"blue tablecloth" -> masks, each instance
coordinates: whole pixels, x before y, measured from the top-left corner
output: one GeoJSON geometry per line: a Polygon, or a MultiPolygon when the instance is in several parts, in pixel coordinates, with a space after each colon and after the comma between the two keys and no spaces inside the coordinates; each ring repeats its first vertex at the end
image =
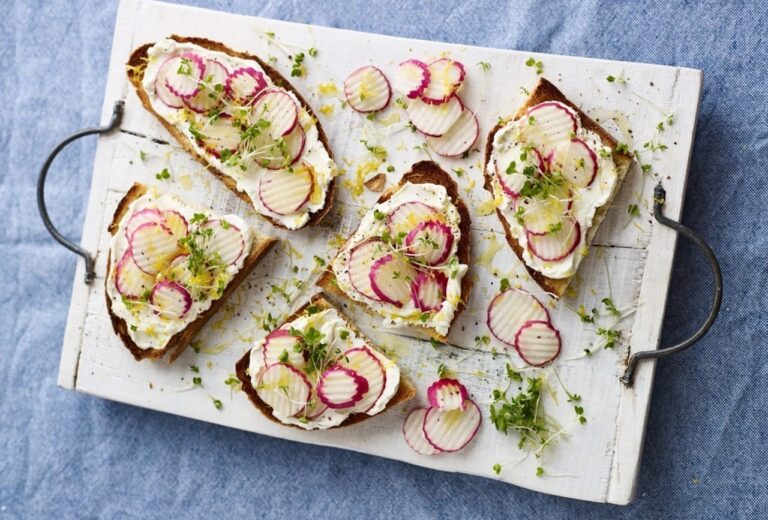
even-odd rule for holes
{"type": "MultiPolygon", "coordinates": [[[[591,504],[547,496],[484,479],[436,472],[364,455],[286,442],[87,397],[56,388],[56,375],[76,259],[48,237],[35,208],[35,177],[44,155],[65,133],[97,122],[100,113],[117,6],[115,2],[13,1],[0,9],[0,271],[3,288],[0,311],[0,518],[252,517],[543,518],[768,518],[768,427],[766,286],[768,282],[768,103],[766,99],[768,3],[685,2],[674,7],[650,2],[521,2],[515,7],[489,0],[474,2],[449,0],[412,2],[214,1],[206,5],[221,10],[366,31],[487,46],[686,66],[704,70],[705,82],[683,222],[701,231],[721,258],[726,288],[722,313],[713,331],[693,350],[659,364],[636,502],[628,508],[591,504]]],[[[47,186],[49,208],[64,234],[79,238],[94,158],[94,139],[69,147],[57,162],[47,186]]],[[[676,260],[663,337],[664,344],[686,336],[707,311],[709,292],[709,270],[692,246],[681,241],[676,260]]]]}

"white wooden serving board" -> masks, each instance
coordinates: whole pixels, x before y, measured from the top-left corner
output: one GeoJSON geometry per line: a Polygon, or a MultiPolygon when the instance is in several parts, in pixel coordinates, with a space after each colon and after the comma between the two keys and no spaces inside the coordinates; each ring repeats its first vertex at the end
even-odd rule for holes
{"type": "MultiPolygon", "coordinates": [[[[667,191],[665,213],[672,218],[680,217],[702,80],[699,70],[482,48],[405,39],[235,15],[140,0],[123,0],[119,8],[102,117],[106,123],[116,100],[126,100],[122,129],[99,139],[82,245],[97,256],[97,280],[90,286],[83,285],[83,265],[78,263],[60,367],[60,386],[122,402],[282,438],[349,449],[447,471],[458,471],[495,479],[547,493],[586,500],[626,504],[633,499],[654,373],[653,363],[640,364],[632,390],[618,383],[630,352],[657,348],[676,241],[675,233],[651,222],[652,187],[660,176],[667,191]],[[280,427],[258,414],[242,392],[232,392],[225,383],[240,356],[265,332],[260,328],[264,315],[285,316],[314,292],[315,255],[328,259],[379,195],[369,192],[355,198],[348,189],[358,166],[369,158],[360,138],[386,147],[395,172],[388,174],[388,183],[395,183],[413,162],[427,158],[417,134],[402,129],[407,119],[395,106],[381,117],[392,124],[371,123],[342,105],[339,97],[319,95],[318,83],[332,81],[339,87],[349,71],[371,62],[391,76],[397,63],[410,57],[428,60],[445,53],[465,64],[469,73],[463,99],[479,115],[482,131],[477,147],[483,149],[484,137],[500,115],[512,114],[519,101],[520,87],[533,85],[537,73],[524,62],[532,56],[543,61],[544,75],[633,149],[651,139],[668,145],[666,152],[642,152],[640,162],[652,164],[653,173],[643,175],[635,163],[579,274],[578,293],[551,307],[552,318],[564,338],[563,351],[555,367],[568,390],[581,395],[588,423],[581,427],[551,368],[543,370],[552,389],[543,403],[548,414],[567,430],[539,459],[517,448],[517,435],[501,435],[489,422],[487,413],[491,389],[504,386],[505,355],[492,355],[492,349],[508,353],[496,340],[476,347],[475,336],[488,335],[483,316],[502,276],[534,292],[539,291],[505,242],[496,215],[479,216],[490,195],[482,189],[481,152],[459,160],[438,159],[445,170],[465,169],[458,181],[473,215],[471,276],[476,283],[467,308],[455,324],[447,346],[435,350],[426,342],[381,330],[377,320],[355,310],[352,318],[395,358],[420,391],[417,400],[364,423],[339,430],[306,432],[280,427]],[[333,116],[319,115],[340,167],[347,172],[338,184],[335,208],[320,226],[291,233],[276,229],[258,217],[180,149],[159,124],[142,107],[125,77],[124,65],[133,48],[174,33],[206,37],[261,56],[277,56],[277,68],[288,77],[291,65],[285,51],[318,48],[317,58],[306,58],[308,74],[293,83],[314,107],[335,105],[333,116]],[[194,346],[173,364],[134,361],[112,331],[105,307],[104,284],[108,223],[120,198],[135,180],[150,184],[221,211],[237,211],[264,232],[283,239],[203,331],[194,346]],[[401,427],[408,409],[424,403],[425,390],[442,362],[457,373],[486,414],[476,439],[462,452],[426,458],[411,451],[402,440],[401,427]],[[637,307],[637,311],[621,322],[622,340],[616,348],[575,359],[596,340],[594,326],[582,323],[570,308],[595,307],[610,293],[617,307],[637,307]],[[674,124],[659,134],[655,125],[674,113],[674,124]],[[168,166],[172,173],[171,181],[155,181],[155,173],[168,166]],[[193,364],[199,366],[203,387],[191,385],[193,364]],[[639,204],[643,216],[632,219],[626,209],[629,203],[639,204]],[[606,77],[623,75],[627,84],[606,82],[606,77]],[[288,300],[269,286],[274,283],[289,294],[288,300]],[[268,42],[265,32],[274,32],[277,44],[268,42]],[[224,402],[221,410],[214,408],[213,397],[224,402]],[[499,476],[491,470],[495,463],[503,465],[499,476]],[[538,465],[545,468],[544,476],[535,476],[538,465]],[[488,72],[475,64],[491,63],[488,72]],[[302,280],[303,292],[292,282],[302,280]]],[[[510,351],[509,360],[520,367],[523,363],[510,351]]]]}

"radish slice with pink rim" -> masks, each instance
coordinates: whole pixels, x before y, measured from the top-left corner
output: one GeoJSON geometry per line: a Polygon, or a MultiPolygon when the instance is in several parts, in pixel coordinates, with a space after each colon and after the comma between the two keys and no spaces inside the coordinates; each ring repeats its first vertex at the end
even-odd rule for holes
{"type": "Polygon", "coordinates": [[[424,263],[429,266],[436,266],[445,262],[451,252],[454,241],[454,237],[451,227],[442,222],[430,220],[420,223],[408,233],[405,239],[405,243],[407,254],[415,260],[424,263]]]}
{"type": "Polygon", "coordinates": [[[554,171],[560,172],[570,183],[577,187],[582,188],[588,187],[593,181],[597,175],[598,165],[597,156],[587,143],[580,139],[576,138],[572,138],[559,144],[552,152],[550,156],[550,168],[554,171]]]}
{"type": "Polygon", "coordinates": [[[273,409],[274,414],[280,417],[289,417],[298,415],[306,408],[311,395],[311,386],[305,375],[297,369],[285,363],[278,363],[268,366],[262,374],[256,387],[256,392],[260,399],[273,409]]]}
{"type": "Polygon", "coordinates": [[[411,286],[411,295],[415,306],[422,312],[427,312],[439,310],[445,300],[447,284],[448,279],[442,272],[438,271],[419,273],[411,286]]]}
{"type": "Polygon", "coordinates": [[[186,218],[178,212],[174,210],[164,210],[163,213],[164,224],[172,233],[177,240],[185,237],[188,233],[188,224],[186,218]]]}
{"type": "Polygon", "coordinates": [[[286,136],[278,138],[270,145],[264,155],[256,158],[256,162],[260,165],[271,170],[279,170],[288,168],[297,162],[301,156],[304,150],[306,139],[305,133],[303,129],[300,125],[296,125],[294,129],[286,136]]]}
{"type": "Polygon", "coordinates": [[[523,208],[520,214],[527,232],[534,235],[544,235],[552,232],[552,230],[565,225],[565,220],[569,218],[573,197],[570,189],[562,187],[551,187],[547,198],[522,198],[517,202],[515,210],[519,211],[523,208]]]}
{"type": "Polygon", "coordinates": [[[264,90],[259,94],[254,103],[249,118],[251,125],[261,121],[265,121],[269,123],[265,131],[274,138],[286,136],[292,132],[298,124],[299,108],[291,97],[286,91],[275,88],[269,88],[264,90]]]}
{"type": "Polygon", "coordinates": [[[416,452],[422,455],[435,455],[441,453],[441,451],[428,442],[423,431],[424,418],[429,408],[416,408],[409,413],[404,423],[403,430],[404,439],[408,445],[416,452]]]}
{"type": "Polygon", "coordinates": [[[411,122],[416,129],[427,136],[439,137],[447,133],[458,120],[464,109],[462,104],[458,96],[453,96],[444,102],[435,105],[429,104],[421,99],[416,99],[409,101],[406,111],[411,122]]]}
{"type": "Polygon", "coordinates": [[[440,104],[444,103],[461,88],[465,75],[465,70],[463,65],[459,62],[446,58],[441,58],[429,64],[428,68],[430,76],[429,84],[421,96],[421,99],[430,104],[440,104]]]}
{"type": "Polygon", "coordinates": [[[180,250],[177,238],[173,235],[172,231],[162,224],[154,222],[147,222],[137,227],[130,237],[132,256],[139,269],[148,274],[153,275],[163,270],[179,254],[180,250]]]}
{"type": "Polygon", "coordinates": [[[352,370],[366,380],[368,384],[368,388],[354,408],[353,413],[366,413],[374,407],[383,393],[386,382],[386,373],[378,356],[366,347],[360,347],[347,350],[342,355],[339,365],[352,370]]]}
{"type": "Polygon", "coordinates": [[[460,156],[468,151],[476,141],[479,135],[479,123],[474,113],[467,109],[461,112],[459,117],[449,130],[439,137],[427,136],[426,140],[430,147],[438,154],[445,157],[456,157],[460,156]]]}
{"type": "Polygon", "coordinates": [[[165,85],[172,94],[182,99],[187,99],[196,95],[200,89],[200,83],[204,76],[206,68],[203,59],[197,54],[190,52],[185,52],[178,56],[171,58],[171,63],[165,77],[165,85]]]}
{"type": "Polygon", "coordinates": [[[189,267],[189,254],[184,253],[179,255],[170,262],[168,271],[165,273],[168,280],[178,282],[190,289],[194,285],[200,285],[200,272],[196,277],[191,271],[189,267]]]}
{"type": "Polygon", "coordinates": [[[178,109],[183,108],[185,101],[170,90],[166,83],[166,79],[174,66],[178,68],[178,63],[174,58],[176,57],[170,57],[159,67],[155,82],[155,91],[158,98],[168,107],[178,109]]]}
{"type": "Polygon", "coordinates": [[[466,402],[469,398],[468,392],[465,386],[455,379],[443,378],[434,382],[427,390],[427,397],[431,407],[435,407],[445,410],[464,410],[466,407],[466,402]]]}
{"type": "Polygon", "coordinates": [[[222,104],[222,97],[224,93],[224,87],[229,75],[227,68],[218,61],[210,59],[205,59],[205,74],[203,78],[203,83],[200,87],[199,91],[193,96],[184,100],[184,103],[192,110],[199,113],[206,113],[222,104]]]}
{"type": "Polygon", "coordinates": [[[509,346],[514,346],[516,333],[524,324],[532,320],[543,321],[550,321],[549,312],[540,301],[532,295],[522,290],[511,288],[494,297],[488,308],[487,315],[487,325],[492,334],[500,341],[509,346]]]}
{"type": "Polygon", "coordinates": [[[548,155],[557,144],[570,138],[577,130],[580,125],[578,115],[568,106],[560,102],[548,101],[531,107],[523,118],[520,137],[523,142],[533,145],[544,155],[548,155]]]}
{"type": "Polygon", "coordinates": [[[263,73],[251,67],[243,67],[235,70],[229,75],[225,82],[225,87],[227,92],[231,98],[242,103],[247,104],[268,85],[263,73]]]}
{"type": "Polygon", "coordinates": [[[556,359],[560,352],[561,348],[561,340],[559,332],[548,321],[543,321],[533,320],[526,323],[519,329],[515,337],[515,347],[520,356],[528,365],[535,366],[542,366],[547,364],[556,359]]]}
{"type": "Polygon", "coordinates": [[[314,190],[315,182],[311,167],[306,164],[292,170],[284,170],[268,173],[261,178],[259,185],[259,196],[261,201],[268,210],[279,215],[288,215],[299,211],[308,203],[314,190]]]}
{"type": "Polygon", "coordinates": [[[429,408],[424,418],[423,431],[427,442],[437,449],[446,452],[455,452],[461,450],[470,443],[475,436],[482,422],[480,408],[470,399],[465,399],[465,409],[458,409],[450,410],[433,407],[429,408]]]}
{"type": "Polygon", "coordinates": [[[537,175],[541,175],[548,170],[548,163],[535,148],[525,153],[525,159],[520,159],[519,156],[509,163],[505,165],[498,164],[498,157],[494,162],[496,170],[496,176],[503,191],[509,196],[513,198],[519,197],[519,193],[528,178],[524,173],[525,168],[532,166],[538,169],[537,175]]]}
{"type": "Polygon", "coordinates": [[[410,285],[416,276],[416,272],[406,259],[402,258],[399,254],[390,253],[374,261],[369,274],[372,289],[379,299],[400,308],[411,299],[410,285]]]}
{"type": "Polygon", "coordinates": [[[207,151],[219,159],[225,151],[231,154],[237,152],[242,140],[240,126],[227,114],[223,113],[205,125],[200,131],[201,139],[196,138],[198,143],[207,151]]]}
{"type": "Polygon", "coordinates": [[[241,257],[245,250],[245,243],[243,234],[239,228],[223,219],[207,220],[201,227],[204,231],[208,229],[212,230],[210,237],[205,241],[204,250],[207,257],[212,258],[219,258],[222,265],[226,266],[235,264],[241,257]]]}
{"type": "Polygon", "coordinates": [[[280,362],[280,358],[287,354],[287,363],[296,368],[303,370],[306,365],[303,350],[297,351],[295,347],[300,344],[299,339],[292,335],[289,330],[281,329],[276,329],[269,334],[265,339],[262,347],[262,351],[265,365],[268,366],[280,362]]]}
{"type": "Polygon", "coordinates": [[[377,238],[370,238],[358,244],[351,249],[348,264],[348,273],[350,281],[355,290],[364,296],[373,300],[380,301],[380,299],[372,289],[370,276],[371,268],[377,260],[387,254],[388,249],[385,243],[381,240],[377,238]]]}
{"type": "Polygon", "coordinates": [[[329,407],[321,402],[317,396],[316,392],[312,392],[312,395],[305,408],[299,415],[304,418],[310,420],[315,419],[319,417],[328,410],[329,407]]]}
{"type": "Polygon", "coordinates": [[[414,99],[422,95],[428,86],[430,79],[430,73],[427,65],[421,61],[413,59],[409,59],[399,64],[395,78],[395,87],[398,91],[403,93],[407,98],[414,99]]]}
{"type": "Polygon", "coordinates": [[[179,283],[165,280],[159,282],[153,287],[149,301],[154,306],[154,313],[163,318],[174,319],[180,319],[184,317],[192,306],[192,298],[188,291],[179,283]]]}
{"type": "Polygon", "coordinates": [[[119,294],[128,299],[138,299],[147,291],[151,289],[154,283],[154,277],[147,274],[137,267],[134,261],[130,250],[125,252],[115,268],[115,286],[119,294]]]}
{"type": "Polygon", "coordinates": [[[147,208],[140,210],[133,213],[127,223],[125,229],[125,236],[129,241],[131,236],[136,230],[140,226],[147,223],[156,223],[163,224],[165,219],[162,210],[155,208],[147,208]]]}
{"type": "Polygon", "coordinates": [[[392,91],[388,80],[382,71],[376,67],[372,66],[365,66],[354,71],[344,80],[344,90],[347,101],[354,110],[361,113],[369,113],[382,110],[387,107],[391,98],[392,91]]]}
{"type": "Polygon", "coordinates": [[[401,233],[407,233],[420,223],[428,220],[443,221],[442,215],[438,209],[418,201],[412,201],[399,204],[387,217],[387,226],[389,231],[393,236],[397,236],[401,233]]]}
{"type": "Polygon", "coordinates": [[[577,247],[581,240],[581,230],[578,221],[570,217],[567,217],[562,220],[560,229],[555,232],[538,235],[527,232],[528,247],[532,254],[545,261],[558,261],[563,259],[570,255],[577,247]]]}
{"type": "Polygon", "coordinates": [[[367,379],[363,377],[355,371],[339,365],[335,365],[322,373],[318,381],[316,388],[318,397],[321,402],[332,409],[344,409],[353,407],[357,403],[358,403],[369,389],[369,385],[367,379]]]}

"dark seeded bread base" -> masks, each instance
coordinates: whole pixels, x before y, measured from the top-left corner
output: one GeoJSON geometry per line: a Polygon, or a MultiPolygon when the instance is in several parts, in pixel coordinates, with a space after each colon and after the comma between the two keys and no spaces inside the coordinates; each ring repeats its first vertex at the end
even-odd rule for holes
{"type": "MultiPolygon", "coordinates": [[[[248,371],[250,363],[250,349],[243,356],[236,364],[236,374],[241,383],[243,389],[254,406],[266,417],[275,423],[303,430],[303,429],[295,425],[287,425],[280,422],[272,413],[272,408],[261,399],[252,385],[248,371]]],[[[380,413],[372,416],[364,413],[351,414],[344,422],[334,428],[344,427],[359,423],[385,412],[400,403],[413,399],[416,394],[416,388],[401,374],[398,390],[380,413]]],[[[287,318],[283,323],[289,322],[305,313],[309,306],[315,306],[321,311],[335,307],[320,294],[315,294],[310,301],[287,318]]],[[[371,341],[353,324],[348,320],[340,310],[336,309],[342,319],[346,322],[346,326],[364,339],[368,346],[375,349],[371,341]]]]}
{"type": "MultiPolygon", "coordinates": [[[[619,152],[615,150],[617,142],[609,133],[566,98],[564,94],[546,79],[542,77],[525,104],[518,111],[514,116],[513,121],[523,117],[529,108],[546,101],[558,101],[572,108],[579,116],[583,127],[597,134],[601,139],[604,145],[609,147],[613,150],[612,157],[617,168],[618,178],[615,190],[607,202],[596,210],[592,225],[585,234],[584,243],[590,246],[599,227],[606,215],[625,178],[633,159],[631,154],[619,152]]],[[[501,210],[497,208],[496,213],[504,229],[507,241],[531,276],[541,288],[559,298],[564,294],[573,276],[561,279],[550,278],[537,271],[526,264],[523,257],[523,249],[519,242],[513,236],[509,225],[501,210]]],[[[503,121],[496,125],[490,132],[486,142],[484,168],[484,186],[493,196],[492,175],[486,169],[492,155],[494,135],[509,121],[503,121]]]]}
{"type": "MultiPolygon", "coordinates": [[[[164,127],[189,154],[206,167],[208,171],[220,180],[239,197],[255,209],[255,205],[247,193],[238,189],[235,180],[208,162],[208,160],[196,150],[189,139],[154,110],[147,94],[142,85],[148,49],[155,43],[148,43],[136,49],[132,54],[127,64],[127,75],[144,107],[157,118],[164,127]]],[[[202,38],[173,35],[168,37],[180,43],[191,43],[212,51],[219,51],[238,58],[255,61],[260,65],[276,86],[292,92],[311,116],[315,119],[318,130],[318,138],[332,159],[333,155],[326,135],[315,114],[310,106],[297,90],[275,69],[256,56],[234,50],[221,43],[202,38]]],[[[335,178],[329,183],[323,208],[311,214],[309,221],[304,225],[312,225],[321,221],[331,208],[333,201],[333,194],[335,182],[335,178]]],[[[260,215],[276,226],[286,228],[281,223],[266,215],[260,215]]]]}
{"type": "MultiPolygon", "coordinates": [[[[468,208],[460,197],[458,186],[448,173],[441,169],[434,161],[422,161],[412,165],[411,170],[402,176],[401,181],[384,192],[379,199],[378,203],[385,202],[404,185],[408,182],[415,184],[436,184],[445,187],[448,195],[460,214],[460,227],[461,237],[457,245],[457,256],[461,264],[470,265],[470,232],[471,222],[468,208]]],[[[351,298],[339,288],[333,270],[329,265],[318,280],[317,284],[326,293],[342,300],[351,302],[369,310],[368,306],[351,298]]],[[[461,299],[457,308],[452,324],[463,310],[468,300],[472,285],[468,275],[463,277],[461,288],[461,299]]],[[[445,342],[446,337],[437,333],[434,329],[424,328],[430,337],[441,342],[445,342]]]]}
{"type": "MultiPolygon", "coordinates": [[[[107,310],[114,330],[137,361],[145,359],[158,359],[169,353],[168,363],[171,363],[177,359],[206,323],[223,305],[226,300],[247,277],[253,270],[261,259],[277,241],[277,239],[260,235],[255,235],[252,240],[250,252],[241,269],[227,286],[221,298],[212,302],[211,306],[183,329],[170,338],[163,349],[150,348],[146,349],[140,348],[129,335],[127,322],[113,313],[111,299],[106,291],[106,287],[110,282],[112,275],[111,250],[108,255],[107,262],[107,276],[105,281],[105,295],[107,310]]],[[[147,191],[146,187],[138,183],[133,185],[120,202],[108,228],[109,233],[113,236],[117,233],[122,219],[126,216],[128,208],[132,202],[144,195],[147,191]]]]}

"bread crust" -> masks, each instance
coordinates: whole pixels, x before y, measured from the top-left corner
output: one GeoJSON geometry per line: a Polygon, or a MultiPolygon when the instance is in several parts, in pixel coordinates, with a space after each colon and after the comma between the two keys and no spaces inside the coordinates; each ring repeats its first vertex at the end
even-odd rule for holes
{"type": "MultiPolygon", "coordinates": [[[[221,308],[227,299],[247,277],[253,270],[261,259],[277,241],[276,238],[259,235],[253,237],[250,252],[242,267],[228,285],[220,298],[212,302],[211,306],[183,329],[170,338],[163,349],[152,348],[142,349],[135,343],[128,332],[128,323],[113,312],[111,300],[106,290],[111,278],[112,272],[111,249],[107,258],[107,276],[105,280],[105,297],[107,310],[114,331],[137,361],[145,359],[158,359],[169,353],[168,363],[171,363],[177,359],[211,317],[221,308]]],[[[108,229],[111,236],[116,234],[122,220],[126,215],[130,204],[147,192],[147,188],[136,182],[121,200],[118,205],[108,229]]]]}
{"type": "MultiPolygon", "coordinates": [[[[155,43],[147,43],[134,50],[129,59],[126,67],[128,79],[133,86],[144,108],[155,116],[168,132],[173,136],[183,149],[204,166],[207,170],[221,181],[236,195],[255,209],[255,205],[247,193],[238,189],[236,181],[213,165],[193,147],[191,141],[183,134],[155,111],[142,84],[147,58],[147,52],[155,43]]],[[[204,38],[172,35],[169,38],[177,42],[194,44],[212,51],[219,51],[241,59],[256,61],[262,68],[276,86],[292,92],[315,121],[318,129],[318,139],[333,160],[333,154],[326,135],[316,115],[310,106],[299,92],[276,70],[257,56],[233,50],[222,43],[204,38]]],[[[327,188],[324,206],[319,210],[311,215],[305,226],[319,223],[330,210],[333,202],[333,194],[336,179],[332,178],[327,188]]],[[[272,217],[259,214],[277,227],[287,228],[272,217]]]]}
{"type": "MultiPolygon", "coordinates": [[[[544,78],[540,78],[539,82],[524,105],[519,108],[511,120],[517,120],[524,116],[529,108],[545,101],[556,101],[571,107],[579,116],[583,127],[597,134],[605,145],[613,149],[612,156],[617,169],[618,179],[615,190],[608,201],[596,210],[592,225],[585,234],[585,243],[591,245],[592,240],[607,213],[625,178],[633,159],[632,154],[616,151],[617,141],[604,129],[587,115],[550,82],[544,78]]],[[[565,292],[573,276],[561,279],[550,278],[527,265],[523,257],[523,249],[519,243],[512,234],[510,227],[500,208],[496,208],[496,212],[504,230],[507,241],[530,275],[540,287],[557,298],[561,297],[565,292]]],[[[500,122],[490,131],[486,141],[485,158],[483,166],[484,178],[484,187],[494,196],[492,177],[487,167],[493,150],[493,142],[495,135],[509,120],[500,122]]]]}
{"type": "MultiPolygon", "coordinates": [[[[251,352],[249,349],[236,364],[236,375],[242,384],[242,388],[254,406],[268,419],[278,424],[304,430],[296,425],[285,424],[279,421],[272,413],[272,409],[258,395],[252,384],[248,373],[251,352]]],[[[356,424],[377,416],[400,403],[413,399],[416,394],[416,389],[401,372],[398,390],[380,413],[373,415],[368,415],[364,413],[353,413],[339,425],[332,428],[339,428],[356,424]]],[[[335,309],[346,323],[347,327],[364,339],[368,346],[375,349],[372,342],[337,308],[335,307],[319,293],[313,296],[308,302],[283,321],[285,323],[294,320],[303,314],[309,306],[318,307],[320,311],[328,309],[335,309]]]]}
{"type": "MultiPolygon", "coordinates": [[[[448,195],[459,212],[460,220],[459,227],[461,234],[457,247],[457,256],[461,264],[469,265],[471,257],[470,244],[470,235],[471,221],[469,211],[466,205],[459,195],[459,189],[457,183],[439,165],[432,161],[421,161],[412,165],[410,171],[404,174],[400,182],[386,190],[378,199],[377,204],[387,201],[403,186],[409,182],[416,184],[436,184],[445,187],[448,195]]],[[[330,265],[319,278],[317,284],[326,293],[358,305],[368,311],[368,306],[349,297],[338,286],[335,275],[330,265]]],[[[459,315],[464,309],[469,298],[473,283],[468,276],[463,276],[461,286],[461,299],[454,315],[451,327],[459,315]]],[[[432,329],[424,329],[432,339],[442,342],[446,342],[446,336],[441,335],[432,329]]],[[[349,244],[350,237],[342,248],[349,244]]]]}

